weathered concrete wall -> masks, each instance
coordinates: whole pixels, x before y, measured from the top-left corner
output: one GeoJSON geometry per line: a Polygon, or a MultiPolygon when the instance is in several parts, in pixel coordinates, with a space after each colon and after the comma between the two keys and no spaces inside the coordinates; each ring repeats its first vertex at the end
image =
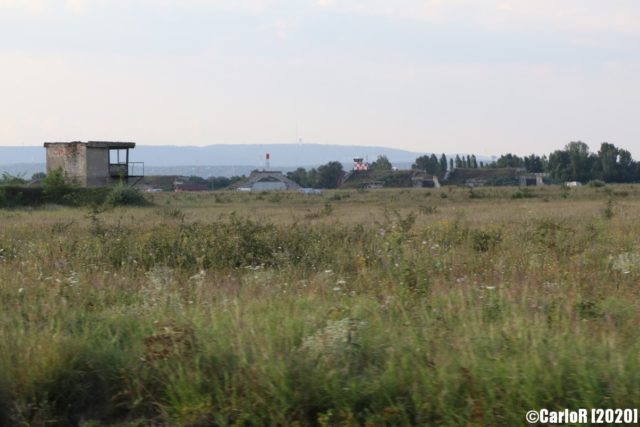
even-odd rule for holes
{"type": "Polygon", "coordinates": [[[88,147],[86,151],[86,186],[91,187],[104,186],[112,183],[109,172],[109,150],[105,148],[100,148],[88,147]]]}
{"type": "Polygon", "coordinates": [[[47,148],[47,174],[61,167],[64,172],[66,180],[83,186],[87,186],[86,165],[86,146],[80,143],[71,143],[69,144],[52,145],[47,148]]]}

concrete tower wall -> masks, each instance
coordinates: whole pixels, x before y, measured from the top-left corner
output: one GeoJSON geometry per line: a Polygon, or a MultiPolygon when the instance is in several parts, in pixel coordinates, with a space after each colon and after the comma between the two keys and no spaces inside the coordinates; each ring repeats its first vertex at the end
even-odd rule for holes
{"type": "Polygon", "coordinates": [[[86,151],[86,185],[89,187],[104,186],[112,183],[115,181],[110,177],[109,166],[109,150],[106,148],[88,147],[86,151]]]}
{"type": "Polygon", "coordinates": [[[57,169],[61,168],[65,175],[66,180],[83,186],[87,186],[87,163],[86,165],[87,158],[86,153],[87,149],[86,144],[79,143],[59,144],[53,144],[47,148],[47,173],[53,172],[57,169]]]}

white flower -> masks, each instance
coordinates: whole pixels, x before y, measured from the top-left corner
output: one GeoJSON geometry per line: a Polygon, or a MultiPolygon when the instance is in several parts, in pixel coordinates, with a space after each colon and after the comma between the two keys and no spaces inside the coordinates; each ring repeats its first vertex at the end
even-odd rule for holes
{"type": "Polygon", "coordinates": [[[611,268],[624,274],[629,274],[630,272],[640,270],[640,254],[636,253],[626,252],[628,253],[623,253],[614,258],[612,256],[612,261],[611,268]]]}

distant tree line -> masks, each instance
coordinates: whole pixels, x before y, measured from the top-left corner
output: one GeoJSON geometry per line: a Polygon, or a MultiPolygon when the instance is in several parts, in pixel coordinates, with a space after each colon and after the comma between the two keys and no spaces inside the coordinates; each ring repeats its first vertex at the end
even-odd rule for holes
{"type": "MultiPolygon", "coordinates": [[[[478,161],[476,155],[459,155],[449,158],[443,153],[439,157],[434,154],[419,156],[412,165],[412,169],[424,171],[442,179],[448,171],[458,168],[518,168],[531,173],[548,173],[551,179],[558,181],[578,181],[585,182],[596,180],[614,183],[640,181],[640,163],[633,160],[630,152],[609,143],[602,143],[598,152],[591,152],[587,144],[578,141],[567,144],[563,149],[552,152],[549,156],[533,154],[521,157],[511,153],[504,154],[490,162],[478,161]]],[[[288,173],[287,177],[302,186],[312,188],[336,188],[344,172],[340,162],[330,162],[325,165],[308,170],[300,168],[288,173]]],[[[392,164],[386,156],[378,156],[377,160],[370,164],[369,170],[393,170],[392,164]]]]}
{"type": "Polygon", "coordinates": [[[447,171],[457,168],[520,168],[531,173],[548,173],[552,179],[559,181],[576,181],[587,182],[593,180],[600,180],[613,183],[632,182],[640,181],[640,162],[634,161],[629,151],[606,142],[602,143],[598,152],[591,152],[587,144],[580,141],[568,143],[563,149],[552,152],[549,156],[532,154],[528,156],[521,157],[511,153],[504,154],[495,160],[487,163],[478,162],[475,155],[457,156],[448,159],[444,153],[438,158],[435,154],[419,156],[411,167],[439,177],[443,177],[447,171]]]}

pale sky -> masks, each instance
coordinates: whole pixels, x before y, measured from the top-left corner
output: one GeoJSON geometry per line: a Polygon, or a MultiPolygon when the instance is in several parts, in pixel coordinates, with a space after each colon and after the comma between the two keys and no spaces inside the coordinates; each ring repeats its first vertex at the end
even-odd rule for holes
{"type": "Polygon", "coordinates": [[[125,140],[145,144],[199,145],[249,143],[294,143],[298,136],[308,143],[386,146],[424,152],[470,152],[480,154],[549,152],[577,139],[587,142],[595,151],[603,140],[629,150],[640,159],[640,0],[115,0],[0,0],[0,145],[40,145],[45,141],[90,140],[125,140]]]}

